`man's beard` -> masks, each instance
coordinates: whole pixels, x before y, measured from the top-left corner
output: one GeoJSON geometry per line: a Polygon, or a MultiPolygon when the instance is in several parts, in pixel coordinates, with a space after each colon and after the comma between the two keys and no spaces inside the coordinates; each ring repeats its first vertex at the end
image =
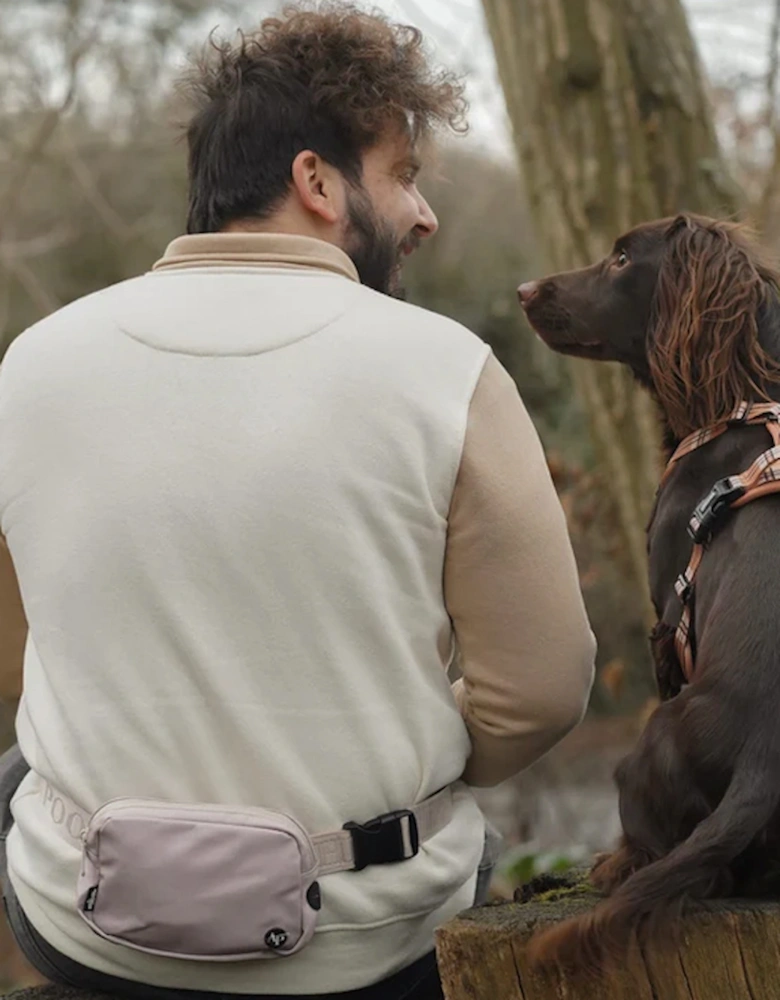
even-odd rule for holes
{"type": "Polygon", "coordinates": [[[361,283],[379,292],[398,298],[404,298],[404,291],[400,284],[401,261],[407,249],[415,249],[420,239],[413,233],[399,244],[398,238],[391,225],[377,213],[367,193],[362,188],[352,187],[348,195],[348,222],[345,234],[345,250],[351,258],[358,272],[361,283]]]}

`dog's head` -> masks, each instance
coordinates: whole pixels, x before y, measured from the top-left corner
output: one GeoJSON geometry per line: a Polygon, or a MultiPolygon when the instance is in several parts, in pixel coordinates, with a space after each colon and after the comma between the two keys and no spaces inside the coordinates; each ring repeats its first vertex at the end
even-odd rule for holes
{"type": "Polygon", "coordinates": [[[550,347],[562,353],[591,359],[616,361],[628,365],[639,380],[654,391],[673,433],[681,438],[697,428],[722,421],[742,399],[772,399],[780,386],[780,310],[777,272],[763,261],[755,241],[737,224],[688,215],[642,224],[619,238],[607,258],[588,268],[555,275],[519,286],[519,296],[532,326],[550,347]]]}

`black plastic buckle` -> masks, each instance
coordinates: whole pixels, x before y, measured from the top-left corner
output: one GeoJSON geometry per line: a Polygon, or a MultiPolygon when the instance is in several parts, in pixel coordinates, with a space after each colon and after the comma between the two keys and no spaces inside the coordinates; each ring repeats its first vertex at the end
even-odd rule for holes
{"type": "Polygon", "coordinates": [[[343,828],[351,833],[355,860],[355,870],[361,870],[370,865],[386,864],[407,860],[417,855],[419,851],[419,834],[415,814],[409,810],[398,810],[378,817],[362,825],[355,822],[347,822],[343,828]]]}
{"type": "Polygon", "coordinates": [[[686,606],[689,602],[693,592],[693,582],[691,581],[683,574],[677,580],[675,586],[675,591],[682,605],[686,606]]]}
{"type": "Polygon", "coordinates": [[[745,487],[738,484],[733,486],[731,478],[726,478],[717,482],[706,496],[696,507],[692,518],[688,526],[688,533],[694,543],[703,544],[709,541],[728,515],[731,505],[746,493],[745,487]]]}

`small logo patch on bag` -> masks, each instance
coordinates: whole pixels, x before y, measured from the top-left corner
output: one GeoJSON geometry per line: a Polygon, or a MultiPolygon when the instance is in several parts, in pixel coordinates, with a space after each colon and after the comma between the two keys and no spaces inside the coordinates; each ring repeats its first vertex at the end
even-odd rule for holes
{"type": "Polygon", "coordinates": [[[265,935],[265,943],[267,947],[273,950],[278,950],[284,947],[288,939],[288,935],[286,931],[280,928],[274,928],[265,935]]]}
{"type": "Polygon", "coordinates": [[[95,908],[98,891],[98,886],[94,886],[89,889],[86,895],[83,908],[85,912],[91,913],[95,908]]]}

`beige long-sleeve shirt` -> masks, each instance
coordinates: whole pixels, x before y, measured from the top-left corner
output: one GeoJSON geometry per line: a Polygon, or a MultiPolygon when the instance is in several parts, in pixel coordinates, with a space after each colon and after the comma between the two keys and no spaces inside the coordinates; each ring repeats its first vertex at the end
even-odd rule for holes
{"type": "Polygon", "coordinates": [[[471,403],[461,464],[450,511],[445,567],[445,600],[460,647],[463,678],[454,684],[454,694],[471,736],[472,750],[464,777],[476,786],[497,784],[534,762],[582,719],[593,678],[595,642],[587,621],[565,519],[548,470],[540,441],[511,378],[492,355],[486,364],[471,403]]]}

